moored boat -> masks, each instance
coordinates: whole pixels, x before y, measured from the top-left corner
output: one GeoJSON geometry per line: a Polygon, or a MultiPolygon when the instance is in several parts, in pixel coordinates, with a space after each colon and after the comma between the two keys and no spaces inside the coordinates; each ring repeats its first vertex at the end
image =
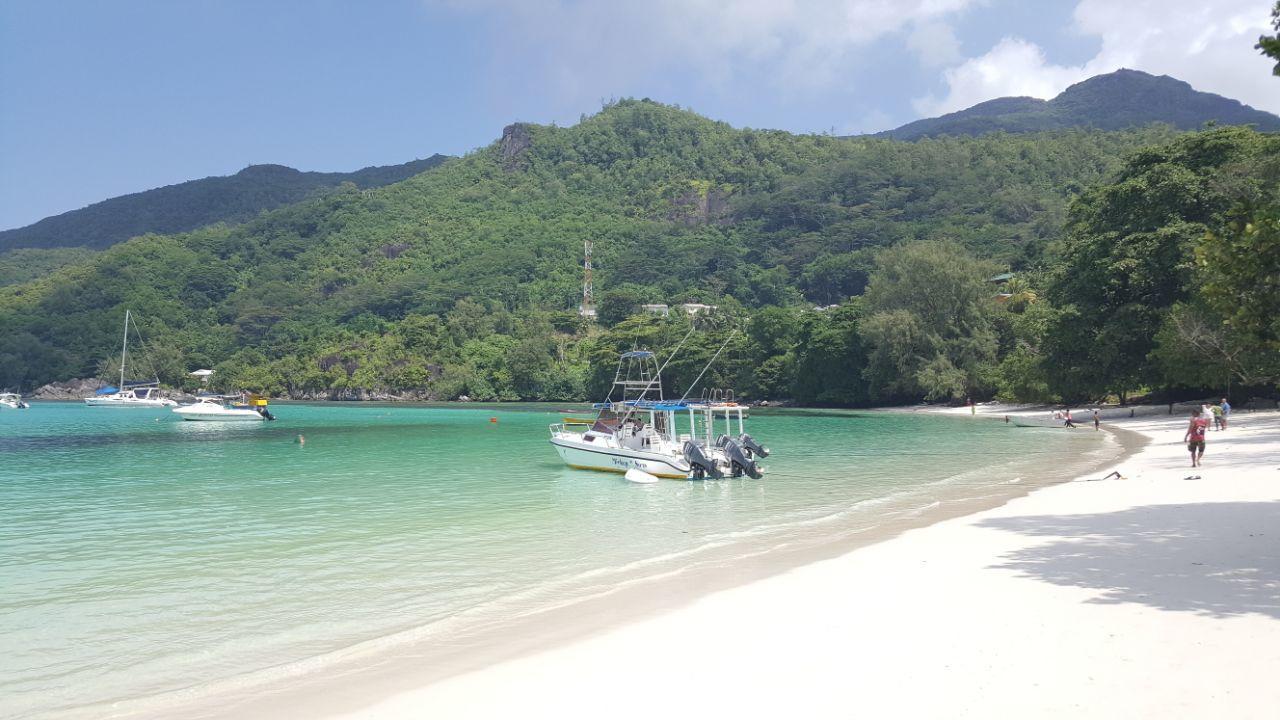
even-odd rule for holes
{"type": "Polygon", "coordinates": [[[240,396],[228,396],[208,394],[202,394],[192,403],[173,408],[173,412],[188,421],[262,421],[275,419],[268,409],[265,398],[253,397],[249,403],[236,402],[240,396]]]}
{"type": "Polygon", "coordinates": [[[126,381],[126,367],[128,356],[129,329],[131,317],[130,311],[126,309],[120,364],[120,378],[118,387],[106,387],[101,389],[93,396],[84,399],[85,404],[92,407],[115,407],[119,408],[156,407],[168,407],[177,406],[177,402],[164,396],[158,379],[126,381]]]}
{"type": "Polygon", "coordinates": [[[621,354],[609,398],[594,407],[600,412],[589,427],[565,422],[552,424],[550,441],[566,464],[574,468],[620,473],[636,470],[661,478],[696,479],[749,476],[756,479],[764,475],[758,461],[770,452],[745,433],[743,407],[732,403],[662,399],[661,371],[653,353],[645,349],[621,354]],[[611,400],[615,393],[621,393],[622,400],[611,400]]]}
{"type": "Polygon", "coordinates": [[[6,407],[12,409],[26,409],[30,407],[22,398],[20,394],[16,393],[0,393],[0,407],[6,407]]]}

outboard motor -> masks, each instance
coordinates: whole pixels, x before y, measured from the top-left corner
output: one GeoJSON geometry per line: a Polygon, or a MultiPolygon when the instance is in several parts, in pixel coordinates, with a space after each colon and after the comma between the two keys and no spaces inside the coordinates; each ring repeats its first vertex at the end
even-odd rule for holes
{"type": "Polygon", "coordinates": [[[265,407],[259,406],[261,407],[256,408],[257,412],[268,421],[272,421],[276,420],[272,413],[265,407]]]}
{"type": "Polygon", "coordinates": [[[701,479],[708,477],[715,479],[719,479],[725,476],[712,459],[708,458],[700,446],[692,441],[685,441],[683,448],[683,453],[686,460],[691,464],[694,479],[701,479]]]}
{"type": "Polygon", "coordinates": [[[749,434],[743,433],[738,437],[737,442],[746,452],[749,457],[758,457],[763,458],[770,456],[770,451],[765,447],[756,442],[749,434]]]}
{"type": "Polygon", "coordinates": [[[759,479],[764,475],[756,461],[748,458],[740,445],[735,440],[729,440],[724,446],[723,450],[732,468],[732,477],[741,477],[744,473],[754,479],[759,479]]]}

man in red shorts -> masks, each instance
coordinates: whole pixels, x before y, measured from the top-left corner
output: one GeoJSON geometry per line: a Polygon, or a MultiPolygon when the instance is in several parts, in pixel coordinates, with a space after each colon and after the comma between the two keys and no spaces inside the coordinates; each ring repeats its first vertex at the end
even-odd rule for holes
{"type": "Polygon", "coordinates": [[[1183,440],[1188,443],[1188,448],[1191,455],[1192,467],[1200,466],[1205,447],[1205,440],[1209,422],[1207,418],[1204,419],[1201,408],[1197,408],[1192,411],[1189,425],[1183,440]]]}

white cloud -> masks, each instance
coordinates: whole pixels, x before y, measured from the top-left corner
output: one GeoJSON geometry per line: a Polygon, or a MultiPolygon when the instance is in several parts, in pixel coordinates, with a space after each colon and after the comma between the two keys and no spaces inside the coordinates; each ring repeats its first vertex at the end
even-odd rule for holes
{"type": "Polygon", "coordinates": [[[1211,4],[1198,0],[1081,0],[1074,13],[1074,31],[1101,39],[1101,47],[1096,56],[1081,65],[1058,65],[1048,62],[1039,46],[1018,38],[1005,38],[985,54],[946,69],[942,74],[948,88],[943,95],[917,98],[912,105],[923,115],[934,115],[959,110],[985,100],[1018,94],[1049,99],[1071,84],[1091,76],[1125,67],[1174,77],[1188,82],[1196,89],[1220,94],[1270,112],[1280,112],[1280,86],[1269,72],[1270,63],[1251,47],[1268,27],[1270,0],[1219,0],[1211,4]]]}
{"type": "Polygon", "coordinates": [[[923,115],[938,115],[966,108],[983,101],[1003,96],[1023,96],[1050,98],[1070,84],[1088,76],[1085,68],[1061,67],[1047,63],[1042,50],[1035,44],[1016,38],[1004,38],[986,54],[945,70],[943,74],[949,89],[944,98],[929,96],[912,101],[915,109],[923,115]]]}
{"type": "Polygon", "coordinates": [[[738,82],[788,91],[825,88],[845,82],[853,53],[884,37],[913,28],[941,34],[934,23],[981,0],[667,0],[618,0],[600,3],[575,0],[425,0],[461,13],[482,13],[497,23],[493,62],[515,74],[551,81],[556,94],[590,99],[625,91],[637,82],[678,74],[719,90],[738,82]]]}
{"type": "Polygon", "coordinates": [[[916,55],[921,65],[926,68],[937,68],[951,65],[963,59],[960,49],[960,42],[951,26],[943,22],[934,21],[916,25],[907,38],[907,48],[916,55]]]}

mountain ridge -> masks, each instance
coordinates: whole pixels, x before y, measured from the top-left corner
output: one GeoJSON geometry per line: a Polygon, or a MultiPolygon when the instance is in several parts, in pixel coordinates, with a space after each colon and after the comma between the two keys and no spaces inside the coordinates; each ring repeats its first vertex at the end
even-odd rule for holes
{"type": "Polygon", "coordinates": [[[1227,125],[1253,125],[1260,131],[1280,131],[1280,117],[1216,94],[1196,90],[1188,83],[1166,75],[1157,76],[1137,70],[1121,69],[1075,83],[1050,100],[1027,97],[1004,97],[986,101],[956,112],[914,121],[874,136],[909,141],[944,135],[979,135],[1000,131],[1018,133],[1084,127],[1105,130],[1118,130],[1162,121],[1180,130],[1196,130],[1211,122],[1227,125]]]}
{"type": "Polygon", "coordinates": [[[370,189],[398,182],[436,167],[450,158],[439,153],[429,157],[395,165],[366,167],[352,172],[327,172],[303,171],[279,164],[251,165],[231,175],[205,177],[110,198],[81,208],[45,218],[26,226],[0,231],[0,252],[23,248],[51,248],[82,247],[102,249],[136,236],[149,233],[167,234],[188,231],[218,222],[239,223],[253,218],[261,212],[301,201],[349,181],[361,189],[370,189]]]}

